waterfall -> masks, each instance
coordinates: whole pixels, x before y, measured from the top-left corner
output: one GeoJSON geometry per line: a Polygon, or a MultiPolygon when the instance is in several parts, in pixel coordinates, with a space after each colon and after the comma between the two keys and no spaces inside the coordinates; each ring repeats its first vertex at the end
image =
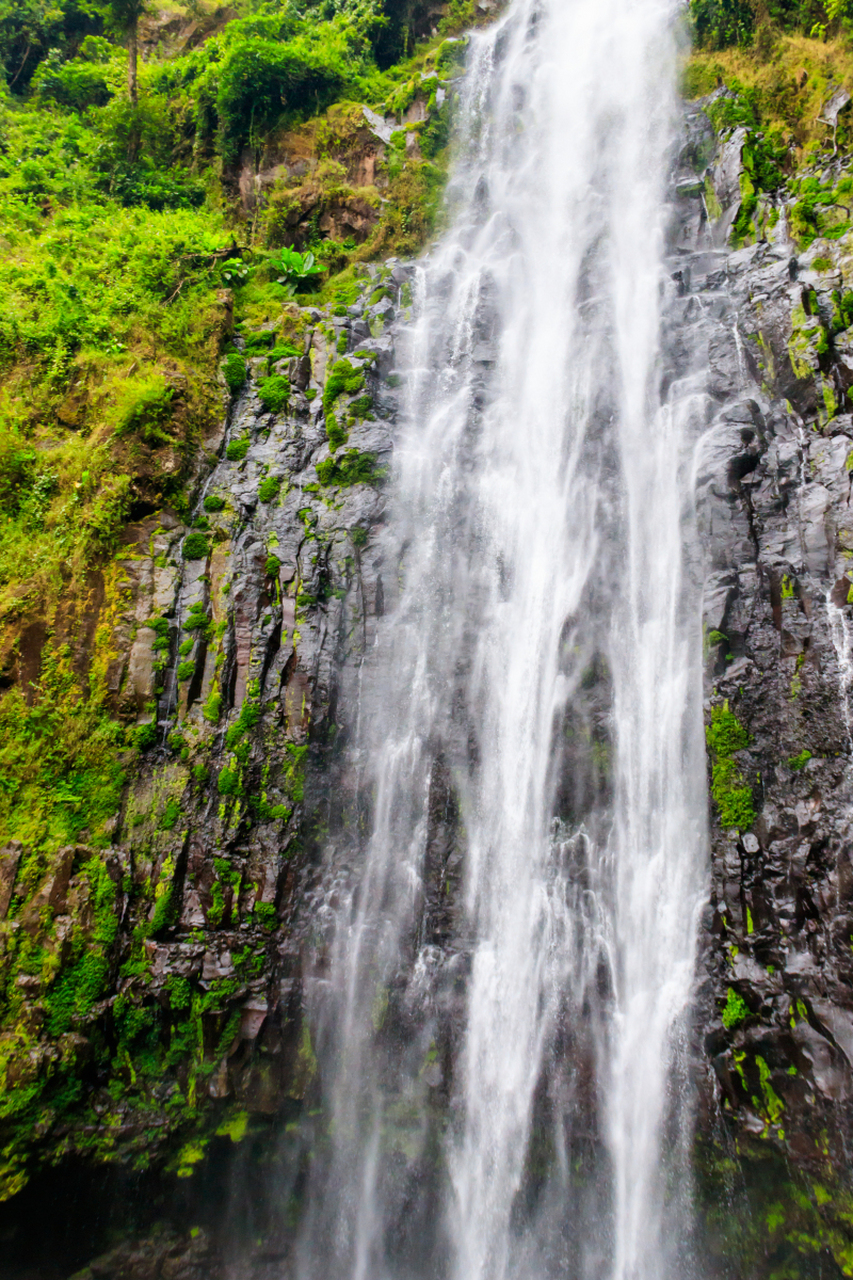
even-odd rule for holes
{"type": "Polygon", "coordinates": [[[676,121],[674,4],[652,0],[516,0],[501,21],[471,37],[448,201],[450,228],[419,272],[407,357],[407,412],[398,441],[386,529],[380,546],[386,606],[360,679],[359,728],[350,754],[359,774],[364,842],[351,831],[334,839],[320,914],[334,918],[334,940],[310,992],[329,1123],[323,1151],[314,1162],[297,1263],[304,1280],[378,1280],[389,1277],[495,1280],[567,1276],[643,1280],[684,1273],[678,1207],[687,1196],[677,1091],[706,858],[699,617],[686,549],[691,536],[689,388],[664,376],[665,231],[676,121]]]}

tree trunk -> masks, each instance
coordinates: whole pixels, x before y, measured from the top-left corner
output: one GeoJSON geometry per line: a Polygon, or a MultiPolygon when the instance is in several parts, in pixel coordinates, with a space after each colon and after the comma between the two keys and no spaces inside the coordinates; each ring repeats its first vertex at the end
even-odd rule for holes
{"type": "Polygon", "coordinates": [[[128,91],[131,104],[135,110],[138,105],[138,81],[137,62],[138,58],[137,43],[138,21],[135,17],[128,31],[128,91]]]}
{"type": "Polygon", "coordinates": [[[137,43],[138,31],[138,20],[135,16],[128,31],[128,92],[133,114],[128,144],[128,161],[133,164],[138,156],[140,141],[138,121],[136,117],[138,105],[138,47],[137,43]]]}

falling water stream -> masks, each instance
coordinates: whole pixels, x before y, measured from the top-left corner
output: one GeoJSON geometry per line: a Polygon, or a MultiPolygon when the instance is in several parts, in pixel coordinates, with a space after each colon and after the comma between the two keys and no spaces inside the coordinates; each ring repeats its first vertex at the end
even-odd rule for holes
{"type": "Polygon", "coordinates": [[[450,228],[418,274],[407,361],[407,400],[383,545],[386,610],[362,673],[357,740],[352,747],[370,829],[357,857],[330,859],[336,927],[328,963],[314,985],[311,1009],[330,1120],[327,1148],[314,1169],[298,1255],[302,1280],[505,1280],[568,1276],[639,1280],[687,1276],[683,1128],[675,1084],[692,980],[696,921],[705,881],[704,776],[701,730],[701,647],[695,589],[685,565],[691,526],[687,429],[692,400],[682,385],[663,386],[661,344],[667,190],[673,156],[676,5],[665,0],[516,0],[501,20],[471,40],[457,124],[457,159],[448,195],[450,228]]]}

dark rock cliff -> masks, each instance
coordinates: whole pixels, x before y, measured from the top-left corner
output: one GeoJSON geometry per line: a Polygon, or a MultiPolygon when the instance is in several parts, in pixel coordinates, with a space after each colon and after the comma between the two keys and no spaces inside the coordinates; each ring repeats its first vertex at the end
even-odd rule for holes
{"type": "Polygon", "coordinates": [[[703,917],[696,1026],[701,1100],[699,1126],[699,1182],[708,1194],[709,1241],[735,1274],[851,1274],[850,1193],[846,1187],[853,1050],[850,677],[851,573],[850,497],[853,450],[847,317],[843,305],[853,265],[844,239],[817,239],[802,253],[788,231],[793,198],[780,193],[737,249],[728,242],[743,206],[745,129],[715,140],[701,114],[688,120],[688,155],[714,154],[701,186],[683,185],[681,300],[685,316],[701,308],[707,340],[711,421],[695,455],[696,503],[703,558],[708,777],[711,800],[711,898],[703,917]]]}
{"type": "MultiPolygon", "coordinates": [[[[0,910],[15,1026],[2,1039],[10,1091],[4,1105],[3,1159],[11,1258],[40,1253],[28,1230],[28,1199],[46,1182],[56,1189],[60,1214],[76,1212],[51,1173],[22,1191],[39,1167],[115,1169],[117,1181],[99,1184],[102,1201],[117,1197],[119,1184],[153,1188],[152,1216],[184,1204],[177,1220],[190,1221],[199,1164],[225,1167],[257,1141],[274,1152],[282,1126],[298,1127],[312,1097],[317,1064],[302,1010],[300,954],[307,926],[316,850],[337,797],[327,782],[345,732],[336,723],[339,672],[356,667],[384,595],[369,543],[384,506],[383,486],[397,404],[393,333],[410,306],[410,268],[364,268],[361,302],[329,312],[291,310],[289,334],[257,332],[244,359],[249,377],[232,402],[222,433],[207,442],[192,530],[166,509],[125,530],[125,544],[93,609],[117,706],[138,720],[141,752],[118,815],[110,820],[108,849],[73,844],[46,861],[18,842],[0,853],[0,910]]],[[[82,1261],[88,1243],[44,1246],[82,1261]]],[[[95,1236],[110,1216],[82,1212],[95,1236]]],[[[144,1275],[163,1261],[152,1245],[144,1275]]]]}

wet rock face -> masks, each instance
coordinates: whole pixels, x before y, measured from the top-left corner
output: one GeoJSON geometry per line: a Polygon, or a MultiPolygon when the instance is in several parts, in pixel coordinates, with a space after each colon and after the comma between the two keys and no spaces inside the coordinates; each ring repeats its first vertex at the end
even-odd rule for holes
{"type": "MultiPolygon", "coordinates": [[[[851,266],[845,241],[819,241],[802,253],[788,235],[787,205],[782,196],[766,239],[733,250],[728,243],[738,204],[738,151],[744,143],[738,131],[723,141],[679,223],[685,305],[702,307],[706,318],[710,399],[707,430],[698,441],[694,462],[704,592],[705,680],[711,826],[711,895],[703,918],[696,1022],[703,1094],[699,1139],[764,1163],[774,1149],[787,1160],[787,1178],[797,1171],[835,1185],[847,1166],[853,1057],[853,912],[851,734],[851,470],[853,428],[846,361],[849,335],[838,298],[850,285],[851,266]]],[[[845,1273],[844,1237],[836,1232],[838,1195],[825,1192],[829,1210],[810,1192],[814,1219],[796,1247],[800,1254],[832,1256],[845,1273]]],[[[767,1256],[786,1230],[783,1217],[767,1235],[767,1256]]],[[[688,134],[708,134],[701,115],[688,119],[688,134]]]]}
{"type": "MultiPolygon", "coordinates": [[[[362,294],[352,306],[293,313],[288,331],[245,335],[236,341],[249,376],[231,404],[223,432],[202,459],[195,513],[185,525],[173,511],[159,511],[126,530],[123,548],[110,568],[95,620],[109,658],[108,678],[116,712],[136,724],[141,753],[131,761],[121,810],[109,823],[110,846],[71,844],[47,859],[18,843],[0,850],[0,956],[12,976],[14,1024],[1,1038],[7,1082],[19,1090],[0,1118],[4,1144],[0,1198],[16,1195],[42,1163],[75,1154],[137,1170],[165,1168],[167,1178],[191,1178],[212,1143],[238,1143],[273,1117],[301,1115],[315,1090],[316,1060],[302,1012],[301,961],[318,843],[338,797],[334,783],[343,674],[355,670],[383,606],[382,568],[375,549],[399,393],[393,372],[397,334],[410,304],[410,268],[393,263],[364,271],[362,294]]],[[[185,1275],[168,1260],[146,1271],[142,1261],[124,1262],[114,1274],[185,1275]]]]}

